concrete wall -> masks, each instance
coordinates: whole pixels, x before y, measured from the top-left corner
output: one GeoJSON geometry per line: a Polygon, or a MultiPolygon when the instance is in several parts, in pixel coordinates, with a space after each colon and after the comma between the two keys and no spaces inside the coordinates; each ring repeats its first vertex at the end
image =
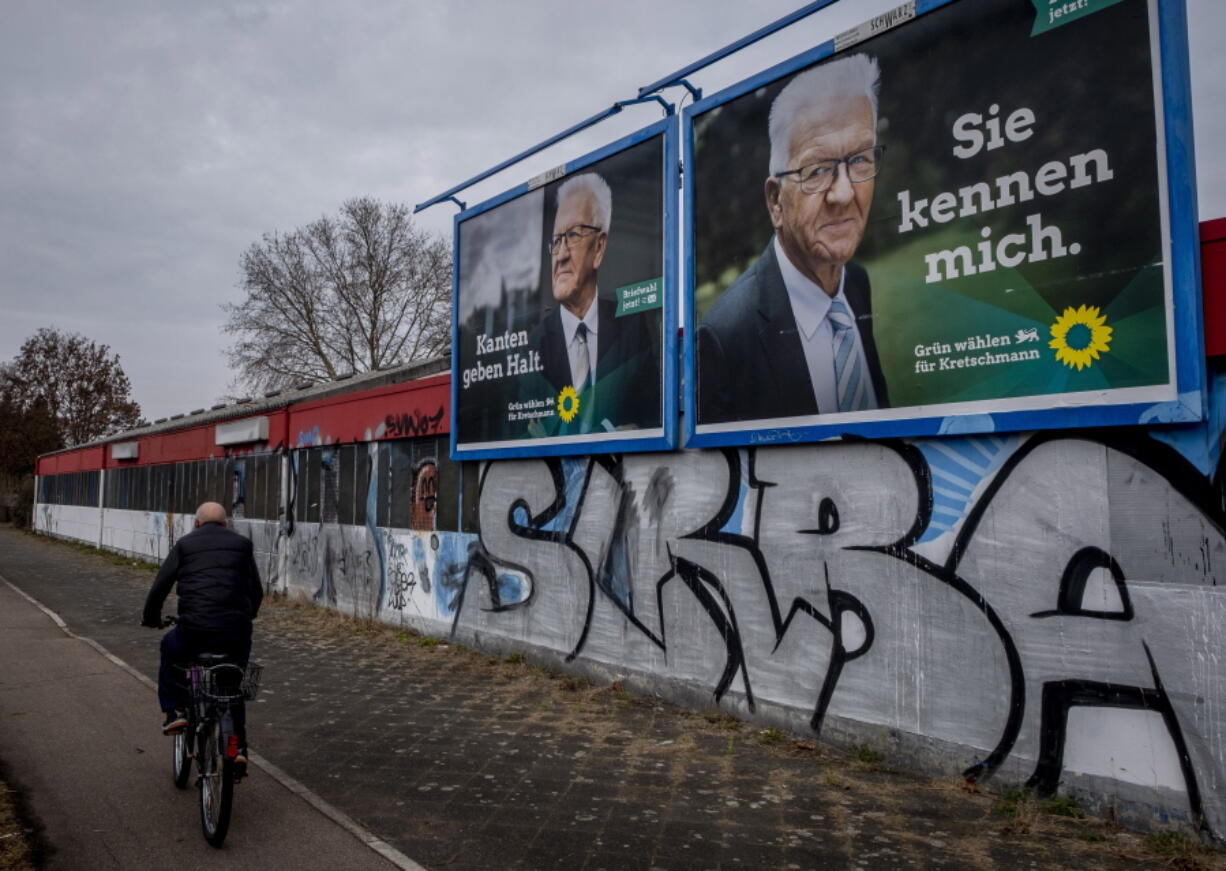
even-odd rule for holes
{"type": "MultiPolygon", "coordinates": [[[[1217,374],[1209,423],[1191,427],[1156,427],[491,463],[482,470],[479,536],[292,522],[235,522],[258,545],[270,586],[298,592],[324,605],[459,639],[491,651],[521,650],[580,672],[618,679],[689,705],[716,705],[752,719],[847,744],[869,742],[905,765],[1051,792],[1059,788],[1130,821],[1181,820],[1226,835],[1226,549],[1222,446],[1226,433],[1226,377],[1217,374]]],[[[107,511],[105,544],[152,554],[165,553],[157,514],[114,522],[107,511]]],[[[55,509],[47,531],[87,530],[71,509],[55,509]]]]}
{"type": "Polygon", "coordinates": [[[101,542],[101,514],[99,509],[80,506],[36,504],[34,514],[34,527],[35,531],[83,542],[98,546],[101,542]]]}

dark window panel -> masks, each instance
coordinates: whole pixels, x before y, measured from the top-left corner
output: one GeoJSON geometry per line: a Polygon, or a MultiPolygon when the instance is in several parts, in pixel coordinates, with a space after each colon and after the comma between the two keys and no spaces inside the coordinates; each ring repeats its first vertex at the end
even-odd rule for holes
{"type": "Polygon", "coordinates": [[[390,469],[391,445],[387,442],[381,442],[378,446],[378,453],[375,468],[377,476],[377,504],[376,525],[382,527],[389,527],[391,493],[390,482],[390,469]]]}
{"type": "Polygon", "coordinates": [[[307,505],[306,522],[319,523],[321,518],[322,484],[322,468],[323,452],[322,448],[317,447],[309,449],[306,453],[307,505]]]}
{"type": "Polygon", "coordinates": [[[266,517],[270,519],[279,519],[282,494],[283,454],[271,454],[268,459],[269,465],[268,485],[266,500],[266,517]]]}
{"type": "Polygon", "coordinates": [[[355,445],[354,458],[354,525],[365,526],[368,521],[368,504],[372,470],[373,464],[371,446],[367,444],[355,445]]]}
{"type": "Polygon", "coordinates": [[[436,528],[442,531],[458,531],[460,496],[460,463],[452,461],[448,456],[446,439],[442,438],[439,445],[438,466],[438,496],[436,508],[436,528]]]}
{"type": "Polygon", "coordinates": [[[356,450],[354,445],[342,445],[334,453],[334,462],[336,466],[337,496],[337,506],[336,519],[340,524],[354,525],[355,501],[355,468],[356,450]]]}
{"type": "Polygon", "coordinates": [[[411,440],[397,440],[389,443],[391,453],[390,462],[390,500],[389,525],[396,528],[409,528],[411,522],[414,472],[413,465],[413,446],[411,440]]]}
{"type": "Polygon", "coordinates": [[[258,509],[260,519],[266,520],[275,519],[272,495],[272,479],[274,455],[270,454],[264,454],[259,458],[260,494],[258,509]]]}
{"type": "Polygon", "coordinates": [[[264,458],[261,454],[244,459],[245,473],[245,516],[252,519],[264,519],[263,506],[265,479],[265,469],[264,458]]]}
{"type": "Polygon", "coordinates": [[[290,451],[290,467],[288,471],[289,479],[289,497],[292,502],[293,517],[296,522],[305,520],[305,491],[302,469],[306,451],[300,450],[290,451]]]}
{"type": "Polygon", "coordinates": [[[481,464],[476,461],[469,461],[461,463],[461,532],[479,533],[479,504],[478,500],[481,468],[481,464]]]}

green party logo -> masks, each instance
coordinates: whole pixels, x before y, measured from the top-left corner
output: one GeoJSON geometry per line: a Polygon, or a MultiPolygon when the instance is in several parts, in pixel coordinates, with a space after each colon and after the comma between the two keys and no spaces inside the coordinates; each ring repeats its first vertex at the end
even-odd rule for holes
{"type": "Polygon", "coordinates": [[[1056,359],[1069,368],[1085,369],[1110,348],[1113,328],[1106,326],[1106,319],[1098,307],[1082,305],[1077,308],[1067,307],[1050,327],[1051,340],[1048,346],[1056,351],[1056,359]]]}
{"type": "Polygon", "coordinates": [[[560,418],[566,423],[572,422],[579,412],[580,399],[574,387],[567,384],[557,396],[556,405],[560,418]]]}

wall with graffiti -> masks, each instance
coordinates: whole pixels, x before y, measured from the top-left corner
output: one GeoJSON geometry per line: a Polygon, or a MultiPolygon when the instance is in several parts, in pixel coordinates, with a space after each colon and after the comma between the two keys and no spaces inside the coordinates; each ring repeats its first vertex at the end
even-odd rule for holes
{"type": "Polygon", "coordinates": [[[102,546],[114,550],[159,560],[165,557],[176,539],[192,529],[192,516],[164,512],[127,510],[123,511],[105,511],[102,516],[101,532],[102,546]]]}
{"type": "MultiPolygon", "coordinates": [[[[355,444],[332,445],[329,432],[309,431],[280,460],[284,482],[272,519],[234,521],[256,543],[268,585],[319,603],[499,651],[515,650],[690,704],[716,705],[744,717],[843,743],[868,743],[893,753],[904,764],[1048,792],[1070,789],[1126,819],[1177,818],[1222,838],[1226,829],[1226,471],[1226,375],[1214,372],[1210,418],[1204,425],[997,435],[463,464],[447,460],[445,435],[389,440],[386,427],[355,444]]],[[[154,512],[107,511],[110,546],[159,556],[185,525],[154,512]]],[[[46,528],[67,523],[72,506],[47,506],[46,528]]]]}
{"type": "Polygon", "coordinates": [[[1104,430],[493,463],[480,480],[480,541],[469,561],[453,625],[464,638],[513,638],[569,661],[639,678],[642,687],[691,699],[695,687],[729,710],[845,741],[874,741],[930,768],[1029,785],[1044,794],[1074,786],[1126,816],[1155,808],[1226,834],[1226,550],[1222,450],[1226,379],[1218,377],[1210,423],[1178,429],[1104,430]]]}

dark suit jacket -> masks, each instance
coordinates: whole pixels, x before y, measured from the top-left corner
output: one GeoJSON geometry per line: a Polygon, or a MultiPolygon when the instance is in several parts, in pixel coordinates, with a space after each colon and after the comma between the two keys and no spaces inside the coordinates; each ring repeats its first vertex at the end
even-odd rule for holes
{"type": "MultiPolygon", "coordinates": [[[[772,241],[759,259],[722,294],[709,311],[697,333],[698,424],[806,415],[833,410],[817,408],[802,344],[772,241]]],[[[872,327],[871,296],[867,274],[857,263],[847,263],[843,290],[858,329],[879,408],[889,406],[872,327]]]]}
{"type": "MultiPolygon", "coordinates": [[[[595,387],[580,395],[580,414],[592,423],[591,429],[598,431],[606,418],[614,427],[658,428],[662,425],[660,365],[661,361],[660,340],[653,326],[652,312],[615,318],[616,305],[614,301],[597,297],[599,321],[595,373],[595,387]]],[[[546,379],[558,391],[572,382],[567,345],[559,307],[549,310],[533,331],[530,342],[540,353],[546,379]]],[[[578,432],[578,419],[568,431],[578,432]]]]}

